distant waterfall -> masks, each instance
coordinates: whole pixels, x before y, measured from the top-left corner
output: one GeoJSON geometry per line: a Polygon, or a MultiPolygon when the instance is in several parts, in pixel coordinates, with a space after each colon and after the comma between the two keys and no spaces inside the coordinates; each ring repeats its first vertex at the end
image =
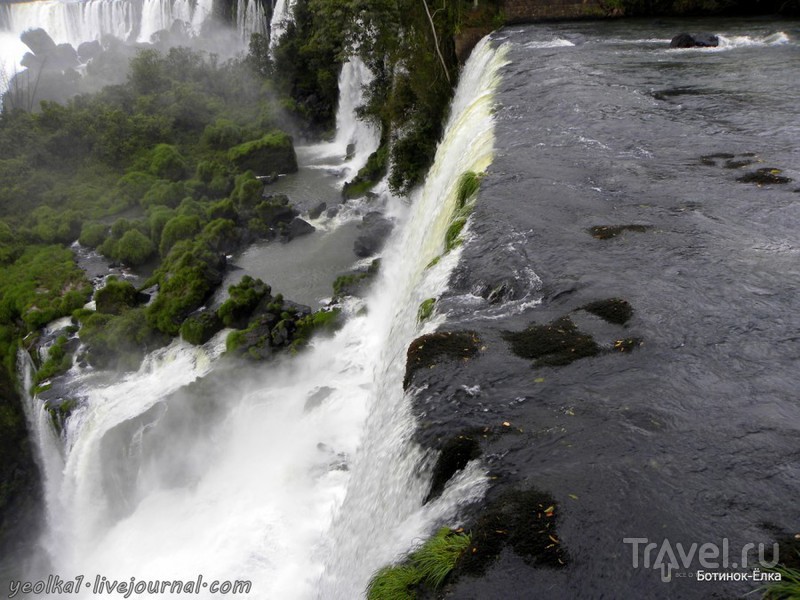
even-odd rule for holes
{"type": "Polygon", "coordinates": [[[295,0],[277,0],[274,7],[270,25],[270,50],[273,51],[279,40],[286,30],[293,17],[293,11],[295,0]]]}
{"type": "Polygon", "coordinates": [[[343,154],[347,154],[348,147],[352,144],[354,148],[353,154],[349,157],[354,169],[358,169],[364,165],[368,157],[378,148],[380,140],[380,133],[374,125],[357,118],[356,109],[364,103],[364,86],[369,84],[373,77],[371,72],[358,56],[352,56],[342,67],[339,78],[339,101],[336,117],[337,132],[335,142],[341,149],[343,154]]]}

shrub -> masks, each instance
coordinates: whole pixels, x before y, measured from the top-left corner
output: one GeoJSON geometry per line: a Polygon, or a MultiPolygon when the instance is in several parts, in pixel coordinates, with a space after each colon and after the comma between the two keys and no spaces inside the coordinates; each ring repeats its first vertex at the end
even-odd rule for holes
{"type": "Polygon", "coordinates": [[[195,216],[176,216],[168,221],[164,227],[161,236],[159,247],[160,256],[166,256],[175,244],[178,241],[190,239],[201,230],[201,222],[199,218],[195,216]]]}
{"type": "Polygon", "coordinates": [[[215,311],[207,310],[188,317],[181,326],[180,331],[180,335],[185,341],[194,345],[201,345],[207,342],[218,332],[223,328],[223,324],[215,311]]]}
{"type": "Polygon", "coordinates": [[[158,144],[152,151],[149,169],[151,174],[163,179],[174,181],[178,181],[185,177],[187,166],[185,159],[174,145],[166,144],[158,144]]]}
{"type": "Polygon", "coordinates": [[[229,287],[229,299],[224,302],[218,310],[218,314],[225,326],[230,327],[241,328],[246,325],[252,313],[261,301],[271,293],[271,288],[260,279],[254,279],[246,274],[238,284],[229,287]]]}
{"type": "Polygon", "coordinates": [[[137,230],[133,229],[126,232],[119,240],[114,250],[114,258],[130,266],[138,266],[143,264],[155,253],[155,247],[149,238],[137,230]]]}
{"type": "Polygon", "coordinates": [[[116,315],[120,314],[129,308],[134,307],[138,302],[138,294],[136,288],[128,281],[120,281],[113,277],[109,277],[104,287],[96,291],[94,296],[96,304],[96,308],[97,312],[116,315]]]}
{"type": "Polygon", "coordinates": [[[230,149],[228,153],[229,160],[242,170],[251,170],[261,174],[280,173],[292,173],[298,170],[297,161],[291,137],[283,132],[275,131],[257,140],[243,143],[230,149]]]}
{"type": "Polygon", "coordinates": [[[92,248],[96,248],[102,244],[105,240],[109,230],[108,226],[97,222],[85,222],[80,233],[79,241],[81,245],[92,248]]]}

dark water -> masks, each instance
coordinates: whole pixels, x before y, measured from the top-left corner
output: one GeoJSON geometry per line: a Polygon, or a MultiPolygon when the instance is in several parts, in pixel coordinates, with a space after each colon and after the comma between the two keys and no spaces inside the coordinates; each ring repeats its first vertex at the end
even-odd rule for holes
{"type": "Polygon", "coordinates": [[[523,27],[500,31],[495,39],[510,46],[510,60],[498,92],[497,155],[483,186],[462,263],[446,305],[454,311],[450,326],[478,330],[486,347],[478,360],[438,371],[417,401],[425,415],[420,437],[428,443],[479,426],[508,432],[484,441],[484,458],[497,479],[490,499],[506,488],[534,487],[551,493],[561,506],[560,537],[572,561],[565,570],[532,569],[508,550],[484,579],[462,578],[453,591],[453,598],[734,598],[759,586],[754,583],[695,582],[698,560],[663,583],[658,569],[632,566],[632,546],[622,538],[646,538],[658,544],[729,543],[732,562],[738,562],[742,546],[800,532],[800,220],[800,30],[797,22],[758,21],[626,22],[523,27]],[[629,354],[609,353],[561,367],[537,367],[511,354],[500,332],[551,321],[593,300],[622,297],[634,306],[634,317],[626,327],[600,326],[596,318],[575,317],[604,344],[623,337],[640,337],[644,344],[629,354]],[[667,50],[669,39],[682,30],[716,32],[726,37],[721,50],[667,50]],[[738,177],[766,167],[780,169],[791,184],[761,186],[737,182],[738,177]],[[599,241],[586,232],[590,227],[639,224],[650,228],[599,241]],[[481,296],[505,282],[507,299],[494,305],[481,296]],[[735,156],[701,159],[715,153],[735,156]]]}

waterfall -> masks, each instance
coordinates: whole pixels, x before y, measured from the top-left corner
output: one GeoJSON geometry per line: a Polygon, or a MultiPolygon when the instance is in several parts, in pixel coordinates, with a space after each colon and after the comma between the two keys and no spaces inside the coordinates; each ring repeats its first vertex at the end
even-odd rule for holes
{"type": "MultiPolygon", "coordinates": [[[[67,43],[77,48],[79,44],[109,35],[128,42],[149,42],[153,34],[160,30],[169,29],[175,22],[186,22],[194,33],[199,34],[202,26],[213,14],[214,0],[89,0],[77,1],[55,0],[35,0],[28,2],[0,4],[0,88],[1,93],[4,89],[4,79],[20,69],[19,61],[28,49],[19,39],[21,33],[32,28],[44,28],[57,44],[67,43]]],[[[267,33],[267,17],[260,0],[237,0],[236,13],[236,27],[242,39],[246,41],[252,33],[267,33]]]]}
{"type": "Polygon", "coordinates": [[[381,271],[363,310],[354,310],[343,328],[330,338],[317,338],[305,352],[246,371],[230,371],[218,358],[224,346],[225,331],[199,349],[178,341],[148,357],[138,372],[122,377],[89,371],[79,383],[85,402],[69,419],[64,433],[63,472],[46,480],[48,498],[53,498],[45,543],[53,571],[67,577],[77,573],[120,580],[195,580],[200,573],[206,579],[252,581],[251,598],[359,598],[371,573],[443,523],[453,523],[462,504],[483,495],[487,483],[480,467],[472,464],[438,500],[421,507],[429,482],[415,474],[431,457],[410,440],[416,423],[402,387],[406,348],[415,337],[443,322],[443,315],[420,327],[415,316],[421,300],[442,294],[460,254],[456,249],[429,269],[425,267],[443,251],[445,233],[456,207],[456,183],[465,170],[483,171],[491,162],[493,147],[492,96],[504,55],[485,40],[476,47],[463,72],[443,138],[424,186],[414,194],[410,207],[399,201],[399,224],[384,253],[381,271]]]}
{"type": "Polygon", "coordinates": [[[352,169],[356,171],[366,163],[368,157],[378,148],[380,140],[380,132],[374,125],[357,118],[356,109],[364,103],[364,86],[369,84],[373,77],[368,68],[358,56],[352,56],[342,67],[339,78],[339,100],[336,117],[337,134],[335,140],[335,144],[342,155],[347,155],[352,169]],[[351,145],[355,148],[352,154],[348,151],[351,145]]]}
{"type": "Polygon", "coordinates": [[[274,7],[270,25],[270,50],[272,53],[280,38],[286,30],[293,17],[294,0],[277,0],[274,7]]]}
{"type": "Polygon", "coordinates": [[[410,440],[415,426],[409,400],[404,394],[402,384],[407,346],[421,332],[416,321],[417,308],[425,298],[435,297],[445,289],[451,271],[458,259],[458,252],[448,255],[428,273],[424,267],[442,250],[443,238],[456,207],[457,182],[461,174],[469,170],[481,172],[490,165],[493,148],[493,94],[506,53],[492,47],[487,37],[476,46],[465,66],[452,104],[450,117],[430,171],[421,190],[415,194],[408,218],[385,254],[385,265],[370,311],[377,304],[379,322],[385,336],[375,373],[375,385],[361,445],[352,465],[347,494],[328,534],[328,542],[323,551],[327,557],[317,596],[322,599],[355,598],[362,593],[371,574],[380,567],[393,561],[416,541],[430,534],[436,525],[455,517],[458,505],[483,493],[485,483],[477,469],[465,472],[459,486],[428,506],[420,508],[430,482],[416,475],[423,455],[410,440]]]}

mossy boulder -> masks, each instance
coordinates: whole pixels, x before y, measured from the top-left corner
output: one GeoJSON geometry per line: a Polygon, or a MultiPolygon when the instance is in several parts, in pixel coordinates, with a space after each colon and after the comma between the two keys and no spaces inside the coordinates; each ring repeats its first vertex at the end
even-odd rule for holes
{"type": "Polygon", "coordinates": [[[303,327],[311,312],[310,308],[302,305],[284,301],[281,295],[278,295],[252,318],[245,329],[232,332],[226,340],[226,350],[232,354],[252,360],[263,360],[271,357],[274,352],[291,347],[301,336],[307,334],[307,330],[303,327]]]}
{"type": "Polygon", "coordinates": [[[118,280],[114,277],[109,277],[104,287],[96,291],[94,297],[96,305],[96,310],[100,313],[118,315],[128,309],[136,306],[140,300],[139,295],[136,289],[130,282],[122,280],[118,280]]]}
{"type": "Polygon", "coordinates": [[[532,324],[522,332],[506,332],[502,335],[510,344],[513,352],[520,357],[533,360],[535,366],[564,366],[582,358],[598,355],[601,351],[600,347],[591,336],[581,332],[569,317],[562,317],[547,325],[532,324]]]}
{"type": "Polygon", "coordinates": [[[237,145],[228,151],[228,159],[242,171],[250,170],[257,174],[266,175],[273,173],[293,173],[299,170],[291,136],[283,132],[275,131],[256,140],[237,145]]]}
{"type": "Polygon", "coordinates": [[[429,334],[419,337],[410,344],[407,353],[406,369],[403,386],[406,390],[413,381],[414,375],[418,370],[434,368],[443,361],[466,360],[474,357],[480,349],[480,340],[475,332],[469,331],[449,331],[429,334]]]}
{"type": "Polygon", "coordinates": [[[224,325],[228,327],[241,328],[246,327],[254,311],[265,298],[270,299],[271,287],[259,279],[253,279],[250,275],[245,275],[238,284],[229,287],[229,298],[218,309],[217,314],[224,325]]]}
{"type": "Polygon", "coordinates": [[[206,309],[189,316],[182,324],[180,330],[180,335],[185,341],[194,345],[201,345],[206,343],[217,333],[224,327],[223,323],[216,311],[206,309]]]}

